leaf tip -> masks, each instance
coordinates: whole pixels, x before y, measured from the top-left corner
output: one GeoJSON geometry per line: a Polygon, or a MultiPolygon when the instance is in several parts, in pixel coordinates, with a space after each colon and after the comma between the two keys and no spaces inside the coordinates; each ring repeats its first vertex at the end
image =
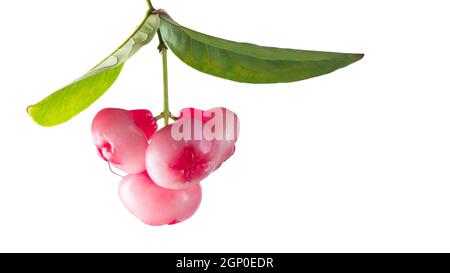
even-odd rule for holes
{"type": "Polygon", "coordinates": [[[43,126],[42,123],[41,125],[33,114],[33,109],[35,105],[31,105],[26,108],[27,113],[32,119],[36,124],[43,126]]]}
{"type": "Polygon", "coordinates": [[[35,114],[34,116],[35,111],[34,110],[36,109],[36,105],[29,105],[26,109],[28,115],[34,120],[35,120],[35,114]]]}
{"type": "Polygon", "coordinates": [[[358,61],[364,58],[365,56],[365,54],[364,53],[360,53],[358,54],[353,54],[355,58],[355,61],[358,61]]]}
{"type": "Polygon", "coordinates": [[[26,108],[27,113],[35,123],[43,127],[47,127],[54,126],[48,124],[43,120],[40,118],[38,113],[36,113],[36,109],[37,111],[39,107],[38,107],[35,105],[31,105],[26,108]]]}
{"type": "Polygon", "coordinates": [[[31,116],[31,107],[34,105],[31,105],[26,108],[27,114],[31,116]]]}

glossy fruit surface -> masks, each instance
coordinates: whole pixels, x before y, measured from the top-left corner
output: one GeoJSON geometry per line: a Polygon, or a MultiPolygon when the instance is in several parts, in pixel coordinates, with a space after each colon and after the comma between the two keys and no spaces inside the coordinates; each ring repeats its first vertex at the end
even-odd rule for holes
{"type": "Polygon", "coordinates": [[[148,140],[151,139],[152,135],[157,131],[158,126],[156,121],[153,116],[153,115],[149,110],[145,109],[140,109],[136,110],[132,110],[128,111],[137,127],[141,129],[144,133],[148,140]]]}
{"type": "Polygon", "coordinates": [[[156,129],[150,112],[146,110],[133,111],[129,111],[122,109],[108,108],[100,111],[93,120],[91,128],[93,141],[97,148],[98,153],[104,160],[108,161],[115,167],[127,173],[132,174],[143,172],[145,169],[145,152],[147,148],[149,138],[156,129]]]}
{"type": "Polygon", "coordinates": [[[171,133],[173,125],[167,126],[155,133],[147,149],[146,158],[147,171],[150,176],[159,186],[170,189],[183,189],[199,182],[205,178],[216,169],[219,161],[218,156],[220,151],[213,141],[209,141],[203,140],[199,141],[193,140],[173,140],[171,133]]]}
{"type": "Polygon", "coordinates": [[[171,190],[159,187],[151,179],[146,173],[127,175],[122,181],[119,186],[119,195],[122,202],[129,211],[143,222],[149,225],[156,226],[177,224],[191,217],[196,211],[201,203],[202,193],[199,183],[183,190],[171,190]]]}
{"type": "Polygon", "coordinates": [[[208,111],[203,111],[192,108],[186,108],[181,111],[181,115],[178,121],[171,125],[167,126],[155,133],[147,149],[146,156],[146,163],[147,171],[150,176],[159,186],[170,189],[183,189],[200,182],[208,176],[214,171],[227,159],[234,153],[235,147],[239,132],[239,121],[236,115],[232,112],[224,108],[215,108],[208,111]],[[229,122],[226,117],[231,120],[229,122]]]}

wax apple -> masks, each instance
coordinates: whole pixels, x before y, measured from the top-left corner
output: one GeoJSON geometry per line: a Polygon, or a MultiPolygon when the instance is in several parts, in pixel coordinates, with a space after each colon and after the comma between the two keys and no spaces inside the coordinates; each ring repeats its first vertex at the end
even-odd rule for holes
{"type": "Polygon", "coordinates": [[[222,127],[220,131],[216,136],[216,141],[220,148],[221,154],[219,160],[222,163],[229,159],[235,152],[235,145],[238,139],[240,130],[240,124],[238,116],[230,110],[222,107],[223,108],[214,108],[206,112],[207,115],[211,117],[206,124],[206,126],[210,126],[207,124],[222,124],[222,127]],[[213,122],[214,117],[219,120],[213,122]],[[215,116],[219,114],[219,116],[215,116]]]}
{"type": "Polygon", "coordinates": [[[195,108],[185,108],[181,110],[180,121],[183,119],[193,119],[202,121],[203,136],[209,139],[213,138],[218,146],[220,155],[219,158],[219,163],[217,168],[235,153],[235,145],[239,136],[240,126],[239,118],[235,113],[228,109],[223,107],[216,107],[218,108],[213,108],[207,111],[203,111],[195,108]]]}
{"type": "Polygon", "coordinates": [[[236,114],[224,108],[215,108],[208,111],[203,111],[191,108],[182,109],[180,119],[175,123],[166,127],[155,133],[147,149],[146,156],[146,165],[148,173],[155,183],[162,187],[170,189],[183,189],[200,182],[214,171],[227,159],[234,153],[234,149],[239,133],[239,121],[236,114]]]}
{"type": "Polygon", "coordinates": [[[148,140],[151,139],[152,135],[157,131],[158,126],[156,121],[153,116],[153,115],[149,110],[145,109],[139,109],[137,110],[129,110],[128,112],[133,120],[136,126],[141,129],[144,133],[148,140]]]}
{"type": "Polygon", "coordinates": [[[213,141],[201,140],[174,140],[171,133],[174,124],[167,126],[155,133],[147,149],[146,158],[147,171],[151,178],[160,186],[169,189],[183,189],[199,182],[205,178],[217,168],[219,159],[218,155],[220,152],[218,147],[213,141]]]}
{"type": "Polygon", "coordinates": [[[196,211],[200,204],[202,196],[201,188],[198,184],[183,190],[171,190],[160,187],[154,183],[146,173],[127,175],[122,181],[119,186],[119,195],[122,202],[129,211],[143,222],[149,225],[156,226],[177,224],[191,217],[196,211]]]}
{"type": "Polygon", "coordinates": [[[108,108],[100,111],[95,117],[92,123],[92,139],[97,148],[99,154],[104,160],[108,161],[117,168],[127,173],[132,174],[143,172],[145,169],[145,152],[148,145],[148,141],[156,130],[157,126],[150,111],[146,110],[139,110],[129,111],[122,109],[108,108]]]}

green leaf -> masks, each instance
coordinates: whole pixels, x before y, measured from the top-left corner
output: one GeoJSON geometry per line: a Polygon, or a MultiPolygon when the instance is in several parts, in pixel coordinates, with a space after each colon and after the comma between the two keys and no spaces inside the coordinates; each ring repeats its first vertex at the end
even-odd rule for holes
{"type": "Polygon", "coordinates": [[[118,77],[123,67],[124,63],[138,51],[143,46],[149,43],[157,32],[160,22],[159,16],[155,14],[148,14],[142,23],[130,37],[116,50],[109,56],[79,79],[55,92],[36,104],[27,108],[28,113],[33,119],[37,123],[43,126],[54,126],[66,122],[87,108],[105,93],[112,85],[118,77]]]}
{"type": "Polygon", "coordinates": [[[252,83],[274,83],[299,81],[329,73],[346,66],[359,60],[365,55],[361,54],[352,54],[301,50],[266,47],[245,43],[240,43],[206,35],[179,25],[168,14],[160,14],[161,20],[160,31],[165,42],[178,58],[190,66],[202,72],[223,78],[239,82],[252,83]]]}

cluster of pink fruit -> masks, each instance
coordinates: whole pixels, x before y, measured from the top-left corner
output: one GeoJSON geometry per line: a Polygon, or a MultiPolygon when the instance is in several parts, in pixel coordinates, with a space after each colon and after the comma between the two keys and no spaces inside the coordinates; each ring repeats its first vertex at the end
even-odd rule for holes
{"type": "Polygon", "coordinates": [[[119,195],[122,202],[129,211],[146,224],[155,226],[179,223],[191,217],[199,207],[202,196],[200,182],[214,171],[234,153],[239,131],[239,121],[236,114],[226,108],[216,108],[206,111],[190,108],[183,109],[180,116],[175,123],[166,126],[158,131],[157,121],[149,110],[135,110],[129,111],[121,109],[109,108],[100,111],[95,117],[92,124],[92,134],[94,143],[97,147],[99,155],[116,168],[128,174],[121,182],[119,188],[119,195]]]}

